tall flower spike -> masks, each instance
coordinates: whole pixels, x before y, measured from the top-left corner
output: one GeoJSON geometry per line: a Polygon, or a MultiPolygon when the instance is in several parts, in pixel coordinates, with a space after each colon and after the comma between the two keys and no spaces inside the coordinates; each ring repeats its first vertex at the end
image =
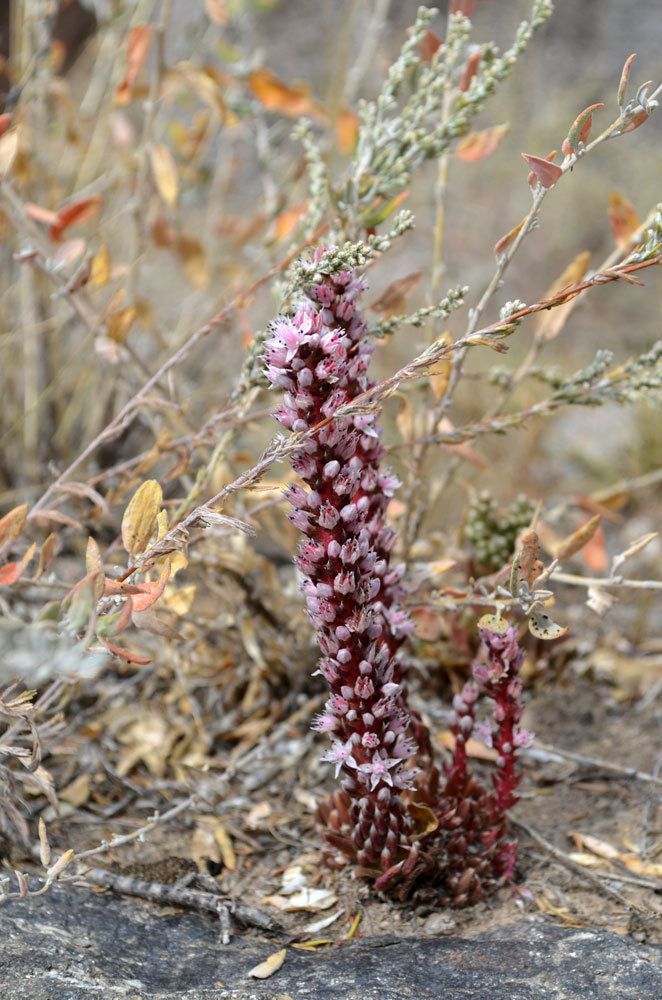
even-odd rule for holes
{"type": "Polygon", "coordinates": [[[292,485],[284,492],[292,508],[288,516],[305,537],[295,562],[303,577],[302,590],[322,655],[317,669],[329,685],[329,697],[312,728],[330,736],[331,746],[322,759],[333,764],[343,787],[318,807],[318,823],[327,846],[358,862],[358,873],[374,880],[375,888],[438,903],[469,904],[513,873],[516,845],[506,840],[506,811],[516,800],[515,790],[520,779],[515,767],[516,750],[530,738],[518,726],[521,714],[519,668],[522,658],[513,627],[501,636],[483,632],[488,661],[475,664],[475,677],[454,700],[451,730],[455,738],[455,755],[442,774],[432,763],[429,736],[420,718],[408,708],[401,645],[411,630],[411,621],[401,605],[403,568],[389,565],[396,534],[385,522],[385,510],[399,482],[381,464],[384,455],[378,411],[343,417],[336,412],[368,389],[367,366],[373,347],[356,304],[365,282],[348,271],[313,281],[319,251],[312,262],[308,297],[291,317],[278,318],[264,347],[269,382],[286,391],[276,417],[287,429],[308,434],[291,461],[304,486],[292,485]],[[495,700],[493,744],[499,755],[492,789],[485,788],[472,773],[465,745],[474,728],[476,700],[481,693],[495,700]]]}
{"type": "MultiPolygon", "coordinates": [[[[363,279],[344,271],[312,284],[294,316],[278,318],[266,343],[267,376],[271,383],[286,390],[282,407],[275,415],[282,425],[294,431],[309,431],[328,418],[333,419],[309,438],[291,461],[308,490],[292,485],[286,493],[293,508],[288,517],[306,537],[295,560],[302,577],[308,616],[316,630],[323,655],[318,668],[329,684],[330,698],[313,727],[332,736],[332,747],[323,758],[335,764],[337,776],[342,773],[343,803],[333,802],[327,807],[327,840],[377,875],[408,855],[411,823],[399,793],[412,786],[415,770],[406,764],[416,751],[406,732],[417,736],[420,725],[411,730],[399,650],[412,625],[400,605],[402,569],[390,567],[390,554],[396,535],[385,523],[385,510],[399,482],[391,472],[380,468],[384,454],[378,412],[334,418],[339,407],[357,397],[369,387],[366,371],[373,347],[355,302],[365,286],[363,279]]],[[[315,254],[311,274],[321,254],[315,254]]]]}

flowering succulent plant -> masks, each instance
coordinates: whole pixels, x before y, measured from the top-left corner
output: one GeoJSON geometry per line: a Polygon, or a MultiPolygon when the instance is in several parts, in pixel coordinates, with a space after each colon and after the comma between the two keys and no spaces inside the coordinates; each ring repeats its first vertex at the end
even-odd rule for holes
{"type": "Polygon", "coordinates": [[[514,631],[487,634],[488,664],[476,666],[476,684],[468,684],[454,703],[455,754],[443,777],[432,762],[429,736],[419,717],[408,706],[402,645],[413,627],[402,605],[404,565],[392,566],[389,559],[398,535],[385,521],[386,508],[399,483],[395,475],[381,466],[384,453],[377,410],[336,416],[337,410],[370,388],[366,369],[374,346],[356,304],[366,282],[350,270],[326,275],[315,271],[323,256],[318,250],[311,265],[306,297],[292,316],[279,317],[264,348],[269,382],[284,390],[284,402],[275,416],[286,429],[305,435],[291,462],[304,486],[292,484],[285,492],[292,508],[288,518],[305,536],[295,562],[303,577],[302,589],[322,654],[318,669],[328,683],[330,695],[313,728],[331,735],[331,748],[324,756],[342,776],[342,789],[319,807],[318,820],[328,847],[356,860],[360,873],[374,879],[377,888],[422,894],[421,875],[436,898],[459,903],[476,900],[486,886],[512,873],[515,847],[504,840],[506,810],[516,799],[515,750],[523,735],[516,729],[521,713],[517,675],[521,658],[514,631]],[[495,745],[500,755],[494,791],[485,790],[469,771],[464,744],[474,725],[474,708],[480,687],[496,701],[495,745]]]}

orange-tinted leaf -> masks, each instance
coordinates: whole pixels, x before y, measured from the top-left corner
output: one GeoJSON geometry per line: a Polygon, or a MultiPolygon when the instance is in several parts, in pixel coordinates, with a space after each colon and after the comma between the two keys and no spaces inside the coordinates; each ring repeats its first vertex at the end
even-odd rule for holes
{"type": "Polygon", "coordinates": [[[230,20],[226,0],[205,0],[205,8],[207,15],[212,22],[220,26],[224,26],[228,24],[230,20]]]}
{"type": "Polygon", "coordinates": [[[355,149],[358,136],[359,124],[357,116],[352,109],[343,104],[338,114],[335,127],[335,134],[338,150],[345,156],[350,155],[355,149]]]}
{"type": "Polygon", "coordinates": [[[578,552],[590,541],[597,531],[601,520],[600,515],[596,515],[585,523],[578,529],[559,543],[554,552],[554,557],[562,563],[578,552]]]}
{"type": "Polygon", "coordinates": [[[276,238],[279,240],[285,239],[291,235],[295,230],[299,220],[305,213],[308,206],[307,200],[280,212],[276,218],[275,223],[276,238]]]}
{"type": "Polygon", "coordinates": [[[4,135],[4,134],[8,129],[10,125],[12,115],[9,113],[5,113],[0,115],[0,136],[4,135]]]}
{"type": "Polygon", "coordinates": [[[535,179],[545,188],[551,188],[556,182],[563,172],[561,168],[549,160],[533,155],[523,153],[521,154],[527,163],[535,179]]]}
{"type": "Polygon", "coordinates": [[[78,199],[60,208],[56,214],[56,219],[49,231],[50,240],[58,241],[66,229],[74,225],[80,225],[89,221],[99,213],[103,198],[98,194],[78,199]]]}
{"type": "Polygon", "coordinates": [[[24,208],[24,212],[26,216],[34,221],[51,226],[56,224],[58,220],[57,213],[44,208],[32,202],[26,202],[24,208]]]}
{"type": "Polygon", "coordinates": [[[10,585],[17,581],[22,575],[25,569],[32,558],[36,550],[36,543],[33,542],[20,561],[8,563],[0,568],[0,585],[10,585]]]}
{"type": "Polygon", "coordinates": [[[423,275],[423,271],[417,271],[392,282],[370,308],[384,316],[384,318],[389,318],[397,314],[404,312],[408,298],[419,283],[423,275]]]}
{"type": "Polygon", "coordinates": [[[625,62],[619,84],[617,95],[617,101],[619,108],[623,108],[625,101],[625,97],[631,66],[638,53],[632,53],[625,62]]]}
{"type": "Polygon", "coordinates": [[[588,568],[595,573],[602,573],[607,569],[608,563],[608,558],[604,533],[603,528],[599,527],[593,536],[586,544],[582,551],[582,557],[588,568]]]}
{"type": "Polygon", "coordinates": [[[147,665],[151,662],[151,658],[139,656],[119,647],[115,646],[102,636],[98,635],[97,637],[102,644],[110,651],[121,658],[133,663],[140,665],[147,665]]]}
{"type": "Polygon", "coordinates": [[[127,39],[127,64],[124,77],[115,91],[114,100],[115,104],[124,105],[129,103],[135,86],[147,56],[153,36],[153,25],[149,24],[136,25],[129,31],[127,39]]]}
{"type": "MultiPolygon", "coordinates": [[[[562,330],[570,314],[579,300],[575,297],[549,310],[542,311],[536,314],[533,320],[533,329],[538,341],[548,342],[555,338],[562,330]]],[[[584,251],[576,256],[557,279],[552,284],[547,290],[543,298],[548,299],[556,296],[565,289],[570,288],[580,283],[586,274],[590,261],[590,251],[584,251]]]]}
{"type": "Polygon", "coordinates": [[[259,69],[248,75],[247,80],[248,85],[256,98],[268,110],[281,113],[291,117],[299,117],[306,114],[312,114],[318,117],[323,116],[319,105],[314,101],[309,86],[302,82],[289,85],[283,82],[270,71],[266,69],[259,69]]]}
{"type": "Polygon", "coordinates": [[[477,132],[470,132],[459,144],[455,152],[457,157],[465,162],[477,162],[484,159],[495,151],[509,129],[509,124],[502,124],[477,132]]]}
{"type": "Polygon", "coordinates": [[[419,43],[419,50],[421,55],[421,59],[425,62],[430,62],[435,53],[443,43],[441,38],[428,28],[419,43]]]}
{"type": "Polygon", "coordinates": [[[155,182],[160,195],[170,208],[174,208],[177,202],[179,189],[179,178],[176,164],[168,147],[162,144],[153,144],[149,150],[150,163],[155,182]]]}
{"type": "Polygon", "coordinates": [[[9,541],[19,537],[23,529],[27,516],[29,504],[22,504],[9,511],[0,521],[0,547],[9,541]]]}
{"type": "Polygon", "coordinates": [[[498,240],[494,247],[494,251],[497,257],[502,254],[517,236],[526,222],[528,217],[527,215],[520,223],[514,227],[498,240]]]}
{"type": "Polygon", "coordinates": [[[630,201],[616,190],[612,190],[609,195],[608,210],[609,223],[618,246],[625,246],[629,244],[632,238],[641,225],[641,221],[636,210],[630,201]]]}
{"type": "Polygon", "coordinates": [[[138,310],[136,306],[129,306],[111,313],[106,317],[107,336],[115,343],[125,343],[131,328],[138,314],[138,310]]]}
{"type": "Polygon", "coordinates": [[[458,87],[459,92],[465,92],[468,88],[472,80],[476,73],[482,56],[482,51],[479,49],[472,53],[468,60],[458,87]]]}
{"type": "Polygon", "coordinates": [[[133,610],[136,612],[141,612],[146,610],[154,604],[162,594],[168,581],[170,574],[170,564],[167,563],[157,581],[144,583],[140,585],[140,593],[133,598],[133,610]]]}

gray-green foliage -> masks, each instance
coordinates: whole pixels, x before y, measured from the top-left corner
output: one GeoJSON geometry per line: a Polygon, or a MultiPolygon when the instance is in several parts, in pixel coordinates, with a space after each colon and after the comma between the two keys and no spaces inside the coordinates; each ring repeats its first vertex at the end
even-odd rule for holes
{"type": "Polygon", "coordinates": [[[518,533],[530,523],[536,506],[529,498],[521,493],[505,511],[499,511],[496,503],[488,491],[482,491],[470,502],[464,533],[473,550],[474,561],[479,571],[494,572],[503,567],[512,557],[518,533]]]}

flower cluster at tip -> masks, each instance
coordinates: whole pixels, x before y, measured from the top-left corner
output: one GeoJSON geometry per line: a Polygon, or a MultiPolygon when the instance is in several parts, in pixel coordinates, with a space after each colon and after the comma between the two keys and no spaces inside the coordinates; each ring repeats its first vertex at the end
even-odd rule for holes
{"type": "Polygon", "coordinates": [[[332,747],[323,759],[333,762],[353,803],[354,844],[360,863],[389,867],[406,839],[407,819],[397,791],[412,787],[415,771],[405,764],[418,750],[408,734],[410,725],[398,648],[413,626],[401,607],[403,566],[391,567],[389,559],[397,535],[385,522],[385,510],[399,483],[390,470],[380,468],[384,453],[378,412],[333,417],[340,407],[356,399],[371,386],[365,371],[374,346],[355,303],[366,283],[349,271],[322,277],[314,271],[322,253],[318,251],[312,263],[308,297],[291,317],[278,318],[265,345],[266,372],[270,382],[284,390],[283,406],[275,414],[281,425],[295,432],[312,432],[292,458],[293,468],[307,488],[293,484],[285,491],[292,508],[288,518],[306,536],[295,562],[302,575],[308,615],[316,631],[322,655],[318,668],[330,687],[330,697],[313,727],[331,735],[332,747]]]}

